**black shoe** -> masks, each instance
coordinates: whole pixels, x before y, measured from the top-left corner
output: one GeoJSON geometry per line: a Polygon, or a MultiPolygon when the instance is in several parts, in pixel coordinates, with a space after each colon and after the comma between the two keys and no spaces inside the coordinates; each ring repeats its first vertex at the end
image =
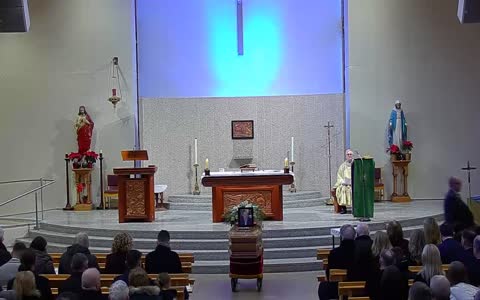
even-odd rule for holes
{"type": "Polygon", "coordinates": [[[340,212],[340,214],[346,214],[347,212],[346,208],[342,208],[340,212]]]}

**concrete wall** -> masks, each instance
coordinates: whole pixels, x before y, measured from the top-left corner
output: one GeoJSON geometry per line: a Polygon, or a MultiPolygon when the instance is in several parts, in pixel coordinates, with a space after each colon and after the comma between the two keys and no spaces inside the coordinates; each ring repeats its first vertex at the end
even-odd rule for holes
{"type": "MultiPolygon", "coordinates": [[[[92,149],[98,151],[103,148],[106,169],[121,165],[119,149],[132,149],[134,142],[134,118],[136,89],[133,44],[133,7],[130,0],[29,0],[31,24],[30,32],[23,34],[0,34],[0,96],[2,107],[0,111],[0,167],[0,181],[6,180],[43,177],[56,179],[58,183],[47,189],[44,196],[46,208],[65,206],[65,179],[64,159],[65,152],[77,151],[76,136],[73,129],[73,121],[80,105],[85,105],[95,123],[95,128],[92,149]],[[123,100],[115,109],[107,102],[110,73],[109,62],[118,55],[122,74],[123,100]]],[[[35,207],[31,197],[0,208],[1,214],[31,210],[35,207]]],[[[35,186],[29,184],[0,186],[0,202],[35,186]]],[[[94,178],[94,199],[99,197],[98,164],[94,178]]]]}
{"type": "Polygon", "coordinates": [[[328,195],[329,188],[327,150],[327,130],[323,127],[329,121],[333,122],[332,137],[332,165],[333,183],[335,183],[337,168],[343,160],[344,138],[344,127],[343,94],[327,95],[228,98],[142,99],[142,131],[143,147],[149,151],[150,159],[149,164],[154,164],[159,167],[156,177],[156,182],[169,185],[168,194],[190,193],[193,189],[194,179],[193,167],[194,159],[194,138],[198,138],[198,158],[200,166],[200,175],[204,168],[205,158],[209,158],[211,171],[217,171],[221,168],[238,170],[240,164],[254,162],[261,169],[282,169],[284,159],[290,149],[291,136],[295,136],[295,173],[299,190],[319,190],[328,195]],[[231,120],[254,120],[254,140],[231,140],[231,120]],[[251,155],[253,160],[237,160],[233,158],[246,153],[251,155]]]}
{"type": "MultiPolygon", "coordinates": [[[[351,126],[350,137],[351,147],[374,156],[378,166],[385,166],[384,177],[387,184],[387,193],[391,193],[391,169],[385,150],[385,132],[388,118],[395,100],[399,99],[403,102],[409,129],[409,139],[414,143],[413,156],[409,179],[411,195],[416,198],[441,198],[447,189],[446,182],[449,175],[456,175],[466,179],[466,174],[459,170],[468,160],[480,167],[478,130],[480,123],[478,116],[480,109],[480,87],[479,83],[480,73],[480,24],[460,25],[456,16],[457,0],[350,0],[348,4],[348,81],[351,115],[351,126]]],[[[480,174],[473,174],[473,194],[480,192],[480,174]]]]}

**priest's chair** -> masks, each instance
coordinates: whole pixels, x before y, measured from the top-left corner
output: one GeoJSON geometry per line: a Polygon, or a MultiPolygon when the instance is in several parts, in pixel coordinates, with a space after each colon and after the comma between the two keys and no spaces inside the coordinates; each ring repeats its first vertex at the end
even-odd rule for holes
{"type": "Polygon", "coordinates": [[[333,202],[334,210],[335,213],[340,213],[340,209],[341,210],[339,205],[338,202],[336,195],[336,188],[332,188],[331,193],[331,198],[333,202]]]}
{"type": "Polygon", "coordinates": [[[375,168],[374,187],[374,189],[375,195],[379,195],[379,197],[376,196],[376,200],[384,200],[384,184],[382,178],[382,169],[380,168],[375,168]]]}
{"type": "Polygon", "coordinates": [[[107,186],[105,190],[104,191],[104,199],[105,207],[108,208],[112,208],[112,204],[112,200],[115,200],[116,204],[114,206],[113,204],[113,208],[118,208],[118,176],[116,175],[107,175],[107,186]]]}

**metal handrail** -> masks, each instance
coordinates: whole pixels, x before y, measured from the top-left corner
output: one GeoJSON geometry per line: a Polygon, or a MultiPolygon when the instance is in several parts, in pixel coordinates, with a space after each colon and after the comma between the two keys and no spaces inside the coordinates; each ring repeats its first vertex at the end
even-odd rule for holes
{"type": "Polygon", "coordinates": [[[16,180],[6,181],[0,182],[0,184],[22,183],[27,182],[40,182],[40,186],[21,194],[10,199],[0,204],[0,208],[1,207],[12,202],[31,194],[35,192],[35,220],[36,224],[35,229],[39,229],[38,206],[38,195],[37,193],[40,189],[41,212],[43,221],[44,217],[43,196],[43,189],[51,184],[55,183],[55,179],[47,179],[42,178],[38,179],[30,179],[16,180]]]}
{"type": "Polygon", "coordinates": [[[56,181],[52,179],[46,179],[40,178],[42,179],[26,179],[20,180],[4,181],[0,181],[0,185],[3,184],[19,183],[28,182],[36,182],[42,180],[48,182],[56,181]]]}

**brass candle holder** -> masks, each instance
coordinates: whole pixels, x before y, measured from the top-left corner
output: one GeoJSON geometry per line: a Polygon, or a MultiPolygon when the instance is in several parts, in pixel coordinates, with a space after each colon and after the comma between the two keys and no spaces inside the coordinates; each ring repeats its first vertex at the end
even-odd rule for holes
{"type": "MultiPolygon", "coordinates": [[[[294,180],[291,184],[289,188],[289,191],[293,193],[294,192],[296,192],[296,189],[295,178],[294,176],[294,180]]],[[[293,161],[290,162],[292,173],[294,173],[294,168],[295,162],[293,161]]]]}
{"type": "Polygon", "coordinates": [[[194,186],[193,195],[200,195],[201,192],[200,191],[198,181],[198,169],[199,165],[200,164],[196,163],[193,165],[195,169],[195,182],[194,186]]]}

